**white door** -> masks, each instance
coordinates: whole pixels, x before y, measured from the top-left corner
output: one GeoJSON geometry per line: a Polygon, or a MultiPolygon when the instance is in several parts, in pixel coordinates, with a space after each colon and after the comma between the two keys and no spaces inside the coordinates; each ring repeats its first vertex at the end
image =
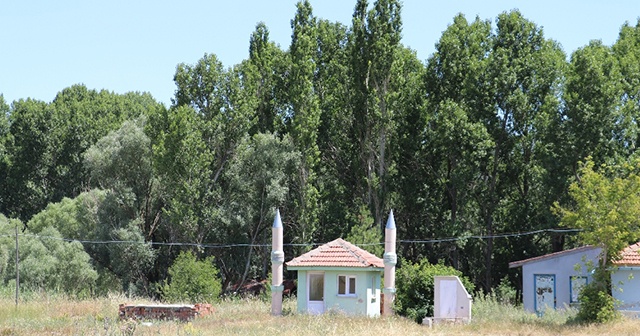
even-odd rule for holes
{"type": "Polygon", "coordinates": [[[315,315],[320,314],[324,312],[324,273],[309,273],[307,280],[308,287],[307,291],[308,295],[307,302],[307,309],[309,314],[315,315]]]}
{"type": "Polygon", "coordinates": [[[538,315],[542,315],[546,309],[555,309],[556,305],[555,304],[556,300],[555,289],[555,274],[534,274],[534,280],[535,310],[538,315]]]}

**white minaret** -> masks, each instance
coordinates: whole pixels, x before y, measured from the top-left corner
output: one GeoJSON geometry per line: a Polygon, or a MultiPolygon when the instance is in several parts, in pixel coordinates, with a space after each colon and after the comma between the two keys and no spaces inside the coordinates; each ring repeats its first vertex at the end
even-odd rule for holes
{"type": "Polygon", "coordinates": [[[397,262],[396,247],[396,228],[392,209],[385,227],[385,252],[383,256],[384,266],[384,286],[383,290],[384,296],[383,316],[393,316],[393,303],[395,299],[395,294],[396,290],[395,285],[395,266],[397,262]]]}
{"type": "Polygon", "coordinates": [[[272,229],[272,250],[271,254],[272,268],[272,283],[271,287],[272,295],[272,302],[271,309],[272,315],[282,315],[282,299],[284,286],[283,285],[283,265],[284,261],[283,242],[283,227],[280,216],[279,209],[276,209],[276,213],[272,229]]]}

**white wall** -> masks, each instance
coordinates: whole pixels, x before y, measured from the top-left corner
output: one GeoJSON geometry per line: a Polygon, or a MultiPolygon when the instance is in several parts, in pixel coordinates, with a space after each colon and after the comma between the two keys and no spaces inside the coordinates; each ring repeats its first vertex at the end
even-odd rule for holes
{"type": "Polygon", "coordinates": [[[555,274],[556,309],[562,309],[570,304],[570,276],[587,276],[590,283],[591,279],[591,274],[585,265],[585,261],[592,261],[596,266],[597,258],[600,252],[600,247],[586,250],[579,250],[572,253],[570,252],[556,256],[539,260],[528,262],[523,265],[523,304],[525,309],[531,312],[535,312],[535,307],[534,278],[536,274],[555,274]],[[576,271],[576,265],[580,268],[576,271]]]}
{"type": "Polygon", "coordinates": [[[299,313],[308,313],[308,298],[307,277],[309,272],[320,272],[324,274],[324,307],[325,311],[340,311],[346,314],[359,315],[366,315],[371,317],[380,316],[381,269],[355,268],[345,268],[337,270],[334,268],[328,270],[321,268],[317,268],[310,270],[298,270],[297,301],[297,309],[299,313]],[[356,276],[356,295],[352,296],[338,296],[338,275],[352,275],[356,276]]]}
{"type": "Polygon", "coordinates": [[[640,267],[620,267],[612,273],[612,295],[618,302],[620,310],[635,311],[640,311],[640,267]]]}
{"type": "Polygon", "coordinates": [[[472,299],[471,297],[460,280],[457,276],[434,276],[434,318],[453,318],[462,319],[467,321],[471,321],[471,311],[472,299]]]}

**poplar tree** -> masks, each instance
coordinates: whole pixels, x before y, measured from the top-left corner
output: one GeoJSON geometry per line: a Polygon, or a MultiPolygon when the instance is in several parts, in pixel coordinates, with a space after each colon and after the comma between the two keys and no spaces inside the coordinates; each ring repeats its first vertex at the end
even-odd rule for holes
{"type": "Polygon", "coordinates": [[[285,90],[283,83],[286,63],[286,54],[276,46],[274,42],[269,40],[269,29],[263,22],[259,22],[250,37],[249,46],[249,58],[241,64],[244,81],[244,89],[251,93],[250,99],[256,100],[256,107],[255,111],[256,125],[249,133],[284,133],[283,115],[283,109],[285,90]]]}
{"type": "Polygon", "coordinates": [[[491,51],[487,57],[485,70],[480,77],[481,81],[478,86],[484,93],[485,100],[477,115],[485,125],[493,140],[490,159],[487,166],[480,170],[484,191],[478,194],[477,200],[484,228],[483,233],[487,235],[485,253],[485,290],[491,288],[494,275],[494,260],[499,261],[498,267],[506,269],[507,261],[502,256],[509,258],[519,251],[536,249],[530,239],[524,240],[512,239],[511,243],[500,241],[499,254],[495,254],[493,235],[499,232],[513,232],[512,225],[517,225],[517,230],[529,231],[554,226],[548,210],[552,201],[547,198],[547,186],[543,185],[546,169],[539,160],[546,154],[545,134],[549,119],[559,113],[560,86],[565,62],[565,55],[556,42],[545,38],[542,28],[523,17],[519,11],[504,12],[498,16],[496,32],[491,40],[491,51]]]}
{"type": "Polygon", "coordinates": [[[392,164],[391,156],[387,152],[394,128],[394,114],[391,85],[393,64],[400,44],[402,27],[400,2],[393,0],[380,0],[375,2],[372,9],[367,11],[368,4],[366,0],[359,0],[356,5],[352,20],[352,37],[350,41],[351,77],[353,87],[352,108],[354,118],[353,137],[358,146],[358,164],[356,168],[357,174],[363,176],[364,186],[358,188],[364,201],[371,209],[376,226],[383,230],[383,220],[389,203],[387,182],[389,169],[392,164]]]}
{"type": "Polygon", "coordinates": [[[289,79],[289,96],[293,117],[291,123],[291,134],[295,146],[302,154],[302,163],[298,178],[299,188],[299,196],[295,207],[299,209],[298,221],[296,229],[298,241],[304,243],[313,241],[314,233],[317,228],[319,191],[316,171],[320,155],[319,148],[317,142],[321,111],[313,83],[316,66],[315,59],[317,47],[317,28],[316,19],[313,15],[311,4],[306,0],[297,3],[297,11],[291,23],[292,31],[292,41],[289,53],[291,61],[291,71],[289,79]]]}

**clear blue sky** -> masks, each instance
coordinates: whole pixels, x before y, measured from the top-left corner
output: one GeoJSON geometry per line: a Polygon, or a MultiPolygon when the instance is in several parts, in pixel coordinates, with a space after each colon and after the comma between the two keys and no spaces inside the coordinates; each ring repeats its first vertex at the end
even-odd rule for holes
{"type": "MultiPolygon", "coordinates": [[[[291,31],[290,20],[294,17],[296,0],[205,1],[125,0],[92,1],[88,0],[3,0],[0,5],[0,92],[8,102],[29,97],[49,102],[64,88],[81,82],[91,89],[105,89],[119,93],[134,91],[149,91],[156,99],[168,105],[175,89],[172,79],[177,63],[194,63],[206,53],[214,53],[228,67],[248,57],[248,42],[257,22],[262,21],[269,27],[271,39],[285,49],[289,47],[291,31]]],[[[602,1],[589,0],[579,1],[548,0],[528,1],[469,0],[449,1],[404,0],[403,5],[403,44],[415,50],[421,60],[425,60],[434,52],[434,45],[457,13],[463,13],[470,20],[477,16],[494,21],[499,13],[517,8],[527,18],[544,28],[545,36],[559,42],[568,55],[593,39],[601,39],[605,45],[612,45],[617,38],[620,28],[625,21],[635,25],[640,14],[640,0],[602,1]]],[[[315,16],[349,25],[356,0],[311,0],[315,16]]]]}

